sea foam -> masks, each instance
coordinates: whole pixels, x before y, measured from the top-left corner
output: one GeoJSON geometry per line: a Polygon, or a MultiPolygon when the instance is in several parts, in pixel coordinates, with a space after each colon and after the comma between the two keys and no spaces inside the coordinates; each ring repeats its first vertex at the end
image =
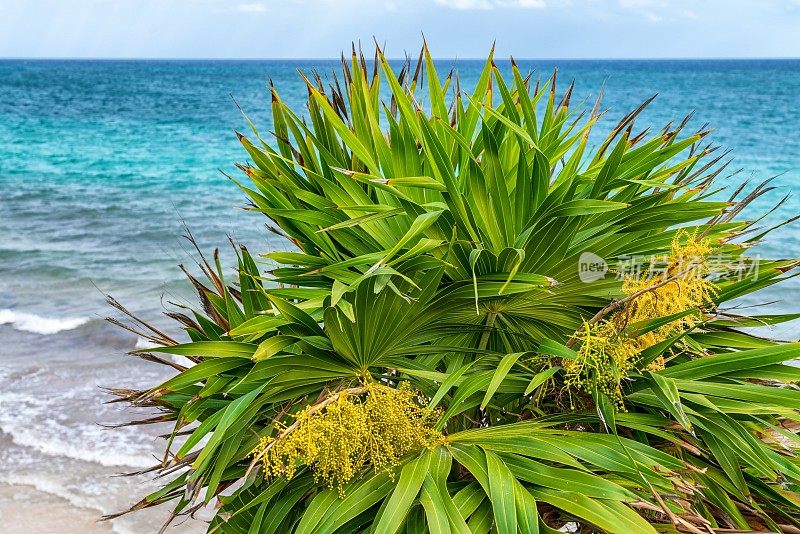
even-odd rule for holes
{"type": "Polygon", "coordinates": [[[45,317],[30,313],[16,311],[8,309],[0,309],[0,325],[5,324],[9,324],[15,329],[43,335],[48,335],[57,333],[66,330],[75,329],[85,324],[90,320],[87,318],[53,318],[45,317]]]}
{"type": "Polygon", "coordinates": [[[4,409],[0,410],[0,432],[10,437],[14,444],[48,456],[61,457],[98,464],[105,467],[132,468],[145,468],[154,464],[154,449],[152,438],[131,427],[110,430],[93,423],[74,421],[69,421],[65,415],[58,417],[58,409],[71,399],[69,393],[50,400],[38,395],[0,391],[0,404],[4,409]]]}

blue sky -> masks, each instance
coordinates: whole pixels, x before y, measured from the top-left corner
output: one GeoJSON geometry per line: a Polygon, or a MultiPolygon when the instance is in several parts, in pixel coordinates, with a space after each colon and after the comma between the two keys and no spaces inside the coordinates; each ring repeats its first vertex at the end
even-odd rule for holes
{"type": "Polygon", "coordinates": [[[389,55],[397,57],[419,48],[420,32],[424,32],[435,56],[443,57],[481,57],[496,38],[499,55],[528,58],[735,57],[800,57],[800,0],[403,0],[0,0],[0,57],[267,58],[334,57],[353,40],[371,41],[373,36],[386,45],[389,55]]]}

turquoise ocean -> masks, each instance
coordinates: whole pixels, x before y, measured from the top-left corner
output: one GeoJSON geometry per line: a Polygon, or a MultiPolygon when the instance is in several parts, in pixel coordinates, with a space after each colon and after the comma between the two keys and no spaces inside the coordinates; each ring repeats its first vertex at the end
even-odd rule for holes
{"type": "MultiPolygon", "coordinates": [[[[0,492],[0,511],[23,505],[22,491],[95,516],[120,510],[138,500],[148,483],[143,477],[117,478],[110,475],[149,466],[164,447],[156,429],[102,427],[137,415],[110,404],[101,386],[145,387],[166,376],[163,369],[125,355],[142,341],[102,321],[111,312],[102,294],[109,293],[144,318],[165,324],[161,312],[173,302],[191,302],[191,294],[177,265],[195,266],[196,254],[182,236],[189,227],[204,250],[220,247],[224,258],[229,236],[259,253],[289,248],[266,231],[263,216],[244,211],[245,197],[223,173],[238,176],[232,163],[246,159],[233,130],[248,130],[234,98],[263,132],[271,130],[267,84],[272,79],[284,100],[300,110],[307,91],[295,70],[330,72],[337,61],[122,61],[0,60],[0,484],[18,490],[0,492]]],[[[775,223],[800,213],[800,60],[535,61],[518,61],[521,67],[547,78],[556,66],[563,86],[576,79],[574,103],[586,97],[589,107],[603,86],[606,116],[595,129],[605,133],[621,116],[655,93],[659,95],[642,117],[640,126],[659,127],[694,111],[693,126],[711,125],[713,142],[731,151],[733,177],[720,178],[721,187],[774,177],[775,188],[749,208],[749,216],[765,212],[786,195],[793,195],[766,222],[775,223]]],[[[775,312],[798,308],[800,285],[792,280],[741,304],[775,312]]],[[[800,256],[800,234],[795,225],[778,229],[756,252],[770,258],[800,256]]],[[[96,526],[99,531],[152,532],[164,514],[150,513],[96,526]]],[[[455,65],[464,87],[471,87],[482,66],[477,60],[441,61],[437,64],[441,73],[455,65]]],[[[777,333],[784,338],[799,338],[800,326],[792,324],[777,333]]],[[[197,531],[200,525],[188,523],[181,530],[197,531]]]]}

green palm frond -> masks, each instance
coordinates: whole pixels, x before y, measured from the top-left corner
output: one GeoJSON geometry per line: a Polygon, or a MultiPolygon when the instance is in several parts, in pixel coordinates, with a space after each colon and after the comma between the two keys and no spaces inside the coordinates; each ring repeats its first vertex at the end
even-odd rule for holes
{"type": "Polygon", "coordinates": [[[705,140],[708,131],[689,131],[688,120],[654,134],[634,133],[634,122],[649,100],[589,146],[602,119],[599,109],[571,105],[572,86],[559,95],[555,79],[533,84],[512,62],[510,79],[504,78],[490,55],[472,92],[461,91],[457,73],[440,78],[426,46],[415,69],[409,63],[396,73],[379,49],[373,66],[355,52],[329,87],[317,76],[307,79],[307,109],[293,110],[271,89],[275,139],[270,145],[257,134],[239,136],[251,162],[240,165],[248,180],[240,184],[255,210],[267,216],[274,231],[294,244],[294,250],[254,258],[243,246],[238,251],[238,278],[227,281],[218,262],[203,262],[203,280],[190,277],[201,299],[197,311],[173,314],[190,339],[180,344],[155,331],[143,333],[159,345],[141,356],[176,367],[161,354],[186,356],[194,364],[151,390],[118,393],[136,405],[157,407],[176,424],[164,462],[156,468],[169,482],[133,509],[172,502],[177,514],[189,513],[216,498],[220,507],[209,529],[234,533],[547,533],[571,524],[582,532],[797,532],[800,528],[800,465],[796,458],[800,412],[800,370],[786,363],[800,356],[800,345],[761,338],[743,328],[795,320],[800,314],[746,317],[726,311],[725,303],[791,277],[795,259],[758,261],[746,252],[767,234],[739,214],[766,189],[721,201],[714,182],[725,164],[705,140]],[[296,465],[287,474],[268,462],[274,445],[295,431],[310,436],[338,436],[335,425],[357,424],[340,414],[355,413],[373,426],[380,417],[367,399],[371,387],[413,388],[417,408],[435,416],[424,432],[438,435],[379,468],[375,455],[392,449],[375,430],[352,427],[351,436],[281,448],[296,465]],[[617,272],[587,282],[578,270],[586,252],[615,266],[638,258],[646,274],[657,268],[657,258],[673,258],[694,247],[705,250],[703,281],[693,284],[668,268],[661,283],[648,282],[636,293],[617,272]],[[359,469],[339,492],[319,474],[354,465],[359,469]],[[319,447],[342,451],[340,461],[322,468],[319,447]],[[686,292],[707,288],[692,301],[686,292]]]}

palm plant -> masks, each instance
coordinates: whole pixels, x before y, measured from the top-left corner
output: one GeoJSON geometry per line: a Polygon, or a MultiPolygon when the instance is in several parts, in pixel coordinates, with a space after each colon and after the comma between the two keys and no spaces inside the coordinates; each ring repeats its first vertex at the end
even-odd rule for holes
{"type": "Polygon", "coordinates": [[[219,507],[209,529],[236,533],[478,533],[553,532],[562,527],[581,532],[800,532],[800,462],[796,459],[800,369],[784,364],[800,355],[800,344],[768,340],[741,329],[792,320],[800,315],[742,316],[724,304],[789,277],[796,260],[756,260],[745,255],[769,231],[738,217],[746,205],[769,189],[764,183],[739,200],[744,184],[723,202],[713,184],[726,165],[703,140],[707,131],[686,133],[688,119],[654,134],[634,133],[634,120],[649,101],[621,120],[589,151],[590,131],[600,119],[599,103],[584,113],[571,107],[572,86],[558,97],[555,78],[535,85],[511,62],[512,78],[505,80],[490,56],[471,94],[461,90],[457,73],[440,79],[425,46],[418,62],[395,72],[378,48],[372,66],[356,51],[327,88],[319,76],[307,78],[308,100],[303,119],[271,88],[275,145],[266,142],[253,125],[251,137],[239,136],[252,162],[239,166],[249,180],[240,184],[255,210],[269,217],[271,230],[292,242],[294,251],[265,254],[265,268],[243,247],[237,248],[238,275],[228,280],[217,258],[202,261],[203,280],[188,274],[201,300],[198,309],[171,312],[190,339],[181,343],[142,323],[140,333],[158,345],[138,355],[177,368],[179,374],[147,391],[116,390],[122,400],[162,411],[153,421],[175,421],[163,462],[152,469],[170,481],[131,509],[173,502],[175,515],[191,513],[216,498],[219,507]],[[586,253],[617,268],[589,279],[578,269],[586,253]],[[180,366],[163,355],[186,356],[194,365],[180,366]]]}

